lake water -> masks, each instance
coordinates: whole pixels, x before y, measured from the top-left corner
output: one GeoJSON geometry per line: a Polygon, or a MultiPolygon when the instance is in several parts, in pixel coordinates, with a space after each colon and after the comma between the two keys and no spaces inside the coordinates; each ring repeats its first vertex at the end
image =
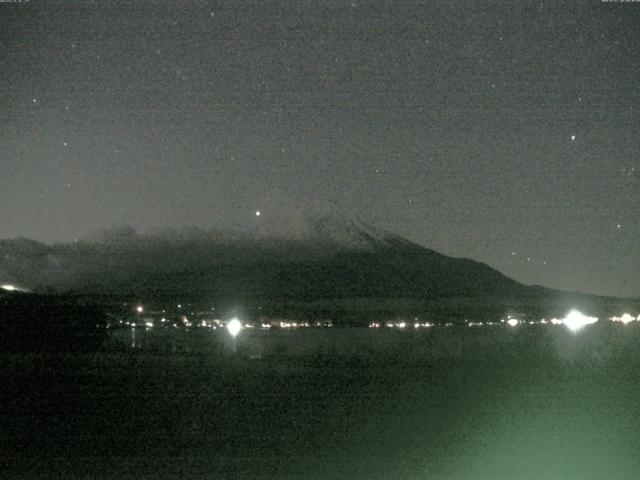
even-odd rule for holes
{"type": "Polygon", "coordinates": [[[110,331],[109,348],[142,350],[151,353],[194,353],[231,355],[235,353],[246,357],[339,355],[366,358],[373,357],[400,356],[405,360],[451,359],[466,356],[481,357],[487,355],[515,355],[542,348],[544,355],[566,360],[583,356],[599,362],[617,356],[622,352],[634,352],[640,339],[640,323],[625,325],[603,321],[575,333],[560,325],[520,325],[513,327],[503,324],[472,327],[457,325],[415,329],[339,328],[251,329],[245,329],[234,339],[223,329],[194,328],[190,329],[160,328],[126,328],[110,331]]]}
{"type": "Polygon", "coordinates": [[[244,330],[233,344],[225,331],[168,331],[136,329],[136,339],[125,329],[112,336],[109,351],[91,354],[41,355],[3,354],[0,370],[2,408],[0,418],[0,478],[88,478],[399,479],[495,480],[504,479],[640,479],[640,326],[598,322],[574,334],[562,326],[444,327],[422,331],[355,329],[244,330]]]}

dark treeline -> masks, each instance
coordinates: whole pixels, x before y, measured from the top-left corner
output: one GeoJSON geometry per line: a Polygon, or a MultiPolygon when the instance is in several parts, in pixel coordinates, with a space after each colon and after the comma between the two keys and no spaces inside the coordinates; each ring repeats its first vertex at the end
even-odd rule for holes
{"type": "Polygon", "coordinates": [[[38,295],[14,294],[0,296],[0,350],[5,351],[85,351],[99,349],[106,341],[105,316],[103,309],[99,306],[76,303],[62,297],[38,295]]]}

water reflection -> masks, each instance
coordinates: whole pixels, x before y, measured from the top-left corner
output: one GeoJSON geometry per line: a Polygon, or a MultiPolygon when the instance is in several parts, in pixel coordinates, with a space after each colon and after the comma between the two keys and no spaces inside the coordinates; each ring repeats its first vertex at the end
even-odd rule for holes
{"type": "Polygon", "coordinates": [[[354,356],[366,358],[389,355],[399,355],[404,359],[427,361],[468,356],[481,357],[491,354],[512,355],[514,348],[537,348],[554,352],[558,359],[569,360],[585,355],[600,359],[615,355],[623,346],[640,340],[640,329],[633,329],[616,322],[598,322],[577,332],[569,328],[557,328],[550,323],[534,325],[522,324],[514,328],[505,324],[491,328],[476,326],[472,328],[387,329],[383,328],[281,329],[243,329],[234,339],[226,329],[196,328],[187,329],[171,328],[130,328],[110,330],[108,348],[115,350],[132,349],[153,353],[200,354],[218,356],[230,356],[236,354],[239,358],[260,359],[283,356],[298,357],[325,356],[354,356]]]}

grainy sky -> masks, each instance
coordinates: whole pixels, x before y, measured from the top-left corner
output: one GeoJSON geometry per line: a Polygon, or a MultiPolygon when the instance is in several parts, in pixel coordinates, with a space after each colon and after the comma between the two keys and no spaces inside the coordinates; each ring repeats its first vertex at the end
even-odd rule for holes
{"type": "Polygon", "coordinates": [[[525,283],[607,294],[640,295],[640,87],[640,3],[603,3],[598,0],[517,2],[443,1],[208,2],[198,1],[58,2],[33,0],[0,5],[0,238],[23,236],[48,242],[73,240],[101,229],[129,225],[143,231],[160,225],[250,229],[260,222],[279,223],[293,211],[325,204],[446,254],[478,259],[525,283]]]}

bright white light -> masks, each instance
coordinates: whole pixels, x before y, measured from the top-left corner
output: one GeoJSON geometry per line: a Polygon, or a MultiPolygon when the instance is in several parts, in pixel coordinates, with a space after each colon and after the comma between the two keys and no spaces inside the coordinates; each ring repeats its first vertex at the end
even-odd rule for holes
{"type": "Polygon", "coordinates": [[[7,291],[18,291],[19,289],[13,285],[7,284],[3,285],[1,285],[0,288],[7,291]]]}
{"type": "Polygon", "coordinates": [[[145,323],[146,327],[151,328],[154,326],[153,322],[149,321],[145,323]]]}
{"type": "Polygon", "coordinates": [[[398,325],[399,328],[404,328],[406,327],[406,323],[404,322],[400,322],[398,325]]]}
{"type": "Polygon", "coordinates": [[[256,216],[260,216],[261,214],[261,212],[259,211],[257,211],[255,212],[256,216]]]}
{"type": "Polygon", "coordinates": [[[612,317],[609,319],[615,322],[620,322],[626,325],[627,324],[633,321],[636,321],[636,318],[635,318],[628,313],[624,313],[621,317],[612,317]]]}
{"type": "Polygon", "coordinates": [[[571,140],[574,141],[575,141],[576,137],[576,135],[571,135],[571,140]]]}
{"type": "Polygon", "coordinates": [[[571,310],[567,315],[562,321],[567,328],[574,332],[578,331],[587,325],[592,324],[598,321],[598,318],[592,317],[587,316],[576,310],[571,310]]]}
{"type": "Polygon", "coordinates": [[[518,320],[514,318],[509,318],[511,319],[507,320],[507,324],[512,327],[513,327],[517,326],[519,322],[518,320]]]}
{"type": "Polygon", "coordinates": [[[136,310],[138,313],[142,313],[144,310],[142,306],[137,306],[136,310]]]}
{"type": "Polygon", "coordinates": [[[235,338],[240,332],[242,330],[243,326],[241,322],[236,318],[234,318],[228,322],[226,326],[227,329],[230,335],[235,338]]]}

